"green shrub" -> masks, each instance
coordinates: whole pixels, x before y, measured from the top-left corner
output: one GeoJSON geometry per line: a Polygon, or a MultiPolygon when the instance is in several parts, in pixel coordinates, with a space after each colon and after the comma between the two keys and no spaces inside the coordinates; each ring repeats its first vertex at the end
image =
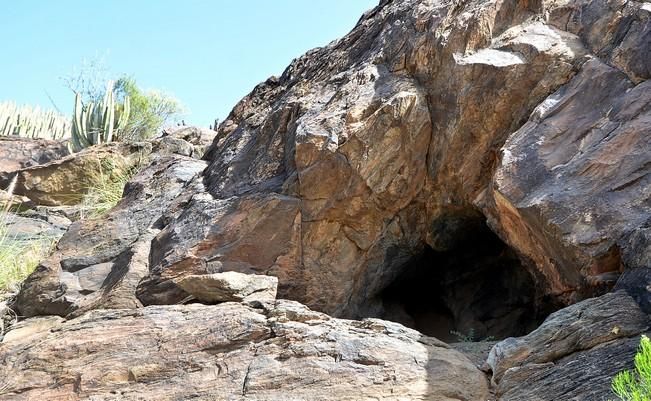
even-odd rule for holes
{"type": "MultiPolygon", "coordinates": [[[[136,83],[134,78],[125,75],[114,82],[112,93],[116,104],[124,104],[127,98],[130,104],[130,112],[125,127],[115,132],[114,141],[139,141],[148,139],[159,133],[164,124],[170,122],[176,117],[183,112],[183,107],[174,97],[159,90],[142,90],[136,83]]],[[[99,104],[105,96],[105,84],[111,75],[103,57],[96,57],[92,59],[83,61],[81,68],[75,69],[71,75],[63,78],[64,83],[80,100],[84,105],[91,103],[99,104]]]]}
{"type": "Polygon", "coordinates": [[[122,77],[115,83],[115,93],[119,99],[129,98],[131,107],[130,115],[125,127],[120,134],[120,140],[125,140],[136,141],[148,139],[156,135],[161,129],[163,125],[182,112],[182,107],[178,101],[170,95],[158,90],[152,90],[144,91],[138,87],[135,80],[130,77],[122,77]]]}
{"type": "Polygon", "coordinates": [[[480,337],[476,335],[474,328],[470,328],[469,333],[465,334],[461,332],[453,330],[449,333],[455,336],[458,342],[466,343],[471,342],[477,342],[494,341],[496,337],[490,336],[484,337],[480,337]]]}
{"type": "Polygon", "coordinates": [[[612,391],[623,401],[651,401],[651,341],[646,335],[642,335],[638,351],[634,359],[634,369],[620,372],[612,379],[612,391]]]}

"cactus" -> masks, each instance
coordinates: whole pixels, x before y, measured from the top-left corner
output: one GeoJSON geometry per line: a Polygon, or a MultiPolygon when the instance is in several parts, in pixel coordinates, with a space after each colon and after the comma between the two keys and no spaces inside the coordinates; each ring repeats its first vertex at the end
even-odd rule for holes
{"type": "Polygon", "coordinates": [[[128,120],[130,112],[130,102],[128,97],[125,98],[122,104],[115,102],[113,91],[114,86],[112,81],[108,81],[107,88],[105,94],[102,100],[96,104],[92,101],[84,105],[79,92],[75,96],[75,104],[72,125],[72,143],[74,151],[79,151],[87,147],[98,144],[112,142],[118,132],[124,129],[128,120]]]}
{"type": "Polygon", "coordinates": [[[44,111],[37,107],[25,106],[18,106],[12,102],[0,102],[0,135],[5,136],[16,136],[36,138],[59,139],[63,139],[70,136],[71,128],[70,119],[53,111],[44,111]]]}

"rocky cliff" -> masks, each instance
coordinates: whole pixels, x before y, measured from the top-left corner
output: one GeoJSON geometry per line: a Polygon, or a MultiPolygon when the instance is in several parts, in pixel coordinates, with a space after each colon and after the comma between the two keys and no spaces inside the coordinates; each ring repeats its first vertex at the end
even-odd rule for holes
{"type": "MultiPolygon", "coordinates": [[[[130,360],[129,339],[154,359],[185,350],[172,345],[180,340],[156,334],[142,337],[120,327],[155,325],[162,332],[208,331],[224,306],[168,306],[202,300],[181,284],[190,277],[230,271],[278,277],[278,297],[295,300],[334,317],[390,319],[444,339],[453,331],[501,338],[528,334],[554,310],[610,291],[622,272],[651,268],[651,8],[648,2],[607,0],[479,0],[467,1],[387,0],[365,14],[347,36],[294,60],[281,76],[268,79],[238,103],[220,127],[202,162],[176,155],[155,161],[128,185],[122,202],[102,220],[74,222],[55,251],[25,283],[14,307],[25,316],[52,315],[75,319],[65,323],[50,317],[38,349],[29,344],[3,345],[0,354],[14,362],[4,374],[12,375],[27,362],[14,359],[28,352],[45,361],[68,340],[77,345],[57,363],[80,367],[95,351],[114,343],[90,344],[85,340],[108,320],[119,362],[98,358],[98,373],[117,362],[122,383],[133,382],[121,360],[130,360]]],[[[222,333],[215,339],[227,349],[211,352],[192,342],[183,345],[191,353],[199,352],[201,363],[177,362],[170,371],[151,373],[158,387],[130,385],[126,399],[142,389],[158,399],[172,374],[180,386],[193,385],[199,398],[236,393],[207,391],[207,374],[227,383],[245,382],[232,399],[247,398],[251,367],[270,357],[275,367],[260,376],[277,375],[253,399],[282,399],[283,390],[296,399],[313,399],[332,391],[331,399],[486,399],[485,389],[473,370],[439,378],[438,348],[418,351],[435,357],[424,365],[417,351],[412,361],[395,361],[390,351],[412,347],[416,332],[397,338],[386,327],[377,345],[354,323],[323,317],[308,329],[322,334],[336,349],[349,343],[332,334],[350,329],[361,338],[354,348],[357,356],[367,347],[387,347],[387,353],[370,361],[349,355],[344,371],[318,361],[328,353],[310,341],[293,343],[298,327],[278,334],[270,316],[284,311],[284,302],[260,311],[232,305],[233,330],[244,324],[246,334],[222,333]],[[294,344],[300,357],[309,354],[313,382],[295,378],[287,369],[300,368],[273,343],[294,344]],[[236,374],[209,362],[214,353],[238,356],[236,374]],[[370,379],[369,366],[380,366],[398,376],[370,379]],[[366,380],[378,385],[378,392],[348,394],[366,380]],[[334,392],[326,374],[343,376],[345,385],[334,392]],[[454,390],[430,384],[446,381],[454,390]],[[410,379],[395,378],[409,370],[410,379]]],[[[569,376],[562,368],[593,348],[621,347],[613,354],[623,367],[635,346],[633,337],[647,330],[647,317],[627,294],[617,293],[623,304],[583,304],[607,314],[625,314],[638,319],[614,337],[595,335],[596,341],[558,345],[565,350],[539,359],[515,360],[498,343],[490,370],[501,400],[560,399],[530,377],[545,365],[543,376],[569,376]]],[[[72,367],[66,380],[38,367],[39,385],[23,377],[6,394],[106,396],[121,386],[104,383],[96,371],[87,378],[72,367]],[[62,380],[61,394],[46,392],[62,380]]],[[[580,372],[568,391],[583,400],[596,400],[608,387],[608,376],[588,370],[580,372]]],[[[542,337],[521,337],[534,348],[557,339],[543,330],[542,337]]],[[[464,357],[454,354],[445,363],[466,364],[464,357]]],[[[599,330],[613,330],[603,321],[599,330]]]]}

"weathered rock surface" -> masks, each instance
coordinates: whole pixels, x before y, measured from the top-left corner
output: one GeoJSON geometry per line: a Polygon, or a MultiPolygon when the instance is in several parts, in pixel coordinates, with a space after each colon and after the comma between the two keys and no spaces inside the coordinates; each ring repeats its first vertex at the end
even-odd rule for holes
{"type": "MultiPolygon", "coordinates": [[[[281,77],[267,80],[241,101],[222,125],[205,157],[210,166],[167,207],[156,208],[156,227],[142,243],[141,258],[147,260],[148,272],[138,285],[136,304],[176,304],[190,295],[175,283],[185,276],[233,271],[279,277],[278,293],[337,316],[382,316],[387,313],[380,295],[427,246],[440,253],[456,249],[464,234],[487,216],[493,229],[517,252],[535,280],[534,302],[568,303],[609,289],[621,269],[648,265],[650,204],[649,197],[650,118],[647,58],[635,56],[648,46],[649,12],[641,3],[587,0],[548,3],[481,1],[452,4],[414,0],[385,2],[365,15],[349,35],[294,61],[281,77]]],[[[105,230],[105,226],[121,225],[115,214],[85,230],[85,236],[101,235],[106,243],[132,243],[131,230],[105,230]]],[[[92,275],[94,284],[104,280],[112,270],[102,257],[91,263],[73,264],[76,276],[92,275]]],[[[204,143],[207,136],[193,128],[184,128],[167,135],[191,143],[204,143]]],[[[47,299],[33,308],[23,296],[21,310],[43,313],[47,299]]],[[[144,197],[127,198],[122,204],[139,210],[144,197]]],[[[86,258],[84,249],[75,251],[71,240],[67,258],[86,258]]],[[[57,285],[57,298],[66,298],[70,287],[57,285]]],[[[508,323],[491,318],[493,327],[508,327],[508,323]]],[[[148,222],[137,230],[142,233],[152,225],[148,222]]],[[[467,325],[483,324],[472,317],[467,325]]],[[[38,273],[29,281],[37,286],[38,273]]]]}
{"type": "Polygon", "coordinates": [[[7,237],[16,241],[23,241],[46,240],[52,242],[56,242],[66,231],[72,222],[65,217],[52,213],[32,211],[29,211],[21,214],[8,213],[5,217],[3,221],[7,237]]]}
{"type": "Polygon", "coordinates": [[[280,296],[297,299],[316,309],[343,316],[383,315],[383,305],[377,296],[426,245],[439,252],[451,249],[461,233],[487,214],[494,229],[523,257],[536,281],[537,297],[570,303],[614,285],[604,273],[618,273],[637,250],[650,247],[643,239],[628,247],[634,232],[646,230],[651,214],[648,183],[650,123],[647,58],[635,56],[648,47],[648,11],[640,2],[582,1],[548,3],[479,1],[453,5],[427,1],[384,2],[366,15],[347,37],[295,60],[282,76],[261,84],[235,107],[205,158],[211,163],[204,173],[204,193],[194,194],[183,212],[156,236],[149,276],[138,287],[145,304],[177,303],[188,295],[172,282],[178,275],[234,271],[278,276],[280,296]],[[504,156],[500,162],[500,149],[506,140],[504,156]]]}
{"type": "Polygon", "coordinates": [[[64,157],[70,154],[69,150],[66,144],[62,142],[42,139],[32,139],[16,137],[6,137],[0,136],[0,188],[5,188],[8,184],[15,172],[21,169],[47,163],[64,157]]]}
{"type": "Polygon", "coordinates": [[[636,269],[628,270],[623,273],[618,280],[613,290],[623,290],[636,301],[642,310],[647,314],[651,314],[651,268],[638,268],[636,269]]]}
{"type": "Polygon", "coordinates": [[[0,346],[0,400],[65,399],[139,400],[143,399],[170,400],[186,399],[209,400],[387,400],[483,401],[487,396],[487,384],[484,376],[464,356],[443,343],[396,324],[377,320],[349,321],[336,319],[314,312],[295,302],[279,301],[267,310],[253,309],[242,304],[226,303],[215,306],[194,305],[149,307],[136,310],[96,310],[69,321],[36,318],[25,321],[7,335],[0,346]]]}
{"type": "Polygon", "coordinates": [[[611,382],[613,377],[622,370],[633,368],[633,360],[640,342],[640,336],[629,338],[622,338],[605,343],[585,351],[581,351],[559,358],[552,362],[537,364],[530,364],[507,371],[497,389],[498,401],[540,401],[555,400],[600,401],[616,399],[611,390],[611,382]]]}
{"type": "Polygon", "coordinates": [[[647,80],[636,85],[625,73],[594,58],[584,65],[580,73],[568,84],[542,102],[525,125],[509,137],[503,149],[503,157],[494,179],[492,190],[493,205],[488,212],[492,224],[513,247],[533,261],[552,292],[567,298],[568,303],[612,286],[623,268],[651,267],[651,81],[647,80]]]}
{"type": "Polygon", "coordinates": [[[152,239],[159,230],[161,215],[172,203],[181,191],[207,164],[201,161],[178,156],[157,159],[153,164],[140,172],[127,184],[122,201],[102,219],[76,221],[61,239],[53,255],[41,263],[36,270],[24,283],[16,301],[15,308],[27,316],[46,314],[66,315],[81,308],[125,308],[142,306],[135,296],[136,284],[148,272],[149,254],[152,239]]]}
{"type": "Polygon", "coordinates": [[[639,342],[639,334],[649,329],[649,317],[641,311],[636,302],[622,290],[577,303],[552,314],[540,327],[524,337],[507,339],[495,345],[488,356],[487,363],[493,374],[492,379],[497,386],[497,393],[502,401],[554,400],[561,399],[592,400],[597,401],[609,394],[612,377],[623,368],[629,368],[639,342]]]}
{"type": "MultiPolygon", "coordinates": [[[[198,291],[181,283],[226,272],[277,276],[279,294],[336,316],[384,316],[388,311],[382,295],[425,250],[452,257],[466,251],[468,234],[486,221],[511,249],[485,255],[496,267],[509,260],[508,268],[531,276],[517,279],[529,289],[510,309],[482,308],[480,316],[468,312],[464,299],[423,311],[425,316],[462,318],[464,324],[503,329],[523,317],[540,315],[545,306],[571,303],[608,290],[623,270],[650,267],[651,214],[649,172],[651,167],[650,12],[647,2],[610,0],[511,1],[475,0],[447,3],[428,0],[385,0],[364,16],[349,35],[294,61],[279,78],[269,78],[238,103],[218,131],[202,162],[180,156],[156,161],[130,184],[120,205],[101,220],[74,222],[54,253],[26,282],[14,306],[25,316],[52,314],[76,318],[65,323],[51,318],[52,329],[28,329],[39,341],[22,342],[16,334],[0,348],[0,376],[11,381],[0,392],[8,398],[97,397],[107,399],[166,398],[299,399],[486,399],[485,388],[471,364],[440,344],[392,323],[340,321],[286,302],[263,312],[238,304],[142,307],[192,302],[198,291]]],[[[631,297],[620,292],[582,302],[552,315],[541,327],[525,337],[498,342],[489,358],[500,400],[598,400],[607,395],[611,374],[629,364],[639,336],[649,325],[639,287],[625,285],[631,297]]],[[[446,287],[484,299],[482,280],[456,287],[466,277],[491,278],[490,271],[477,275],[476,260],[458,269],[466,276],[442,273],[446,287]]],[[[187,138],[169,139],[172,152],[190,154],[187,138]]],[[[496,280],[494,298],[511,283],[508,273],[496,280]]],[[[433,261],[426,269],[453,269],[457,264],[433,261]]]]}
{"type": "Polygon", "coordinates": [[[134,165],[147,156],[151,151],[151,145],[145,143],[136,144],[112,143],[104,145],[93,146],[75,154],[41,165],[25,168],[17,171],[18,177],[15,193],[26,196],[39,205],[54,206],[78,204],[96,180],[99,174],[111,174],[111,167],[126,168],[134,165]]]}
{"type": "Polygon", "coordinates": [[[225,302],[268,302],[276,299],[278,279],[272,276],[255,275],[232,272],[219,273],[204,275],[191,275],[183,277],[175,283],[199,302],[211,304],[225,302]]]}
{"type": "Polygon", "coordinates": [[[160,154],[177,154],[190,157],[201,158],[216,136],[216,131],[204,128],[191,126],[180,126],[169,128],[164,130],[161,137],[153,140],[153,151],[160,154]]]}

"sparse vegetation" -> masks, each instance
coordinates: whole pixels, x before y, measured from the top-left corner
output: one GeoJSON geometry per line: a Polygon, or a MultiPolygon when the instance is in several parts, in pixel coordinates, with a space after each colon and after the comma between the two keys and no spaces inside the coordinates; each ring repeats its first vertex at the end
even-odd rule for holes
{"type": "MultiPolygon", "coordinates": [[[[36,267],[40,261],[51,249],[54,242],[52,239],[42,238],[31,240],[20,240],[11,236],[8,231],[7,227],[9,223],[11,203],[8,201],[0,210],[0,298],[3,298],[3,294],[12,293],[16,291],[18,286],[36,267]]],[[[15,183],[15,178],[7,191],[11,197],[15,183]]]]}
{"type": "Polygon", "coordinates": [[[12,102],[2,102],[0,105],[0,135],[5,136],[12,136],[12,135],[31,138],[62,139],[69,137],[71,130],[70,118],[54,111],[48,110],[42,110],[38,107],[24,106],[19,106],[12,102]]]}
{"type": "Polygon", "coordinates": [[[97,218],[104,214],[118,204],[122,197],[125,185],[147,162],[147,158],[141,157],[138,163],[130,166],[110,159],[98,160],[98,167],[92,174],[92,184],[88,186],[86,195],[84,197],[81,204],[84,218],[97,218]]]}
{"type": "Polygon", "coordinates": [[[114,85],[112,81],[109,81],[103,98],[96,102],[92,101],[84,103],[80,93],[75,93],[75,101],[74,114],[72,128],[72,142],[74,151],[79,151],[87,147],[98,144],[112,142],[115,137],[119,137],[119,132],[125,128],[130,114],[130,104],[129,97],[125,96],[122,102],[116,102],[114,95],[114,85]]]}
{"type": "Polygon", "coordinates": [[[642,335],[638,351],[634,359],[634,369],[622,371],[615,376],[612,381],[612,391],[623,401],[651,401],[651,341],[646,335],[642,335]]]}

